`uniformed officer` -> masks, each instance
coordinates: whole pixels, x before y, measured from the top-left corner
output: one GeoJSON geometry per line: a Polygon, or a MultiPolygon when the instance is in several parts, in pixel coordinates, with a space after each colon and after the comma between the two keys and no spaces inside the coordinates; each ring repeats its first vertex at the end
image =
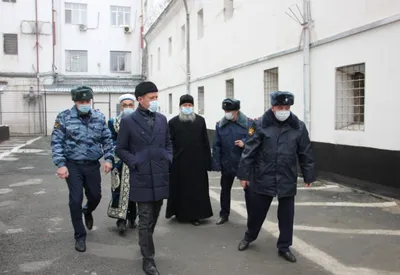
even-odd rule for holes
{"type": "Polygon", "coordinates": [[[271,101],[272,107],[258,120],[250,127],[244,151],[240,162],[238,176],[242,187],[248,189],[249,195],[247,230],[244,237],[238,246],[239,251],[246,250],[251,242],[257,238],[274,196],[277,196],[279,202],[278,207],[278,215],[280,235],[277,244],[279,255],[290,262],[296,262],[296,258],[291,252],[289,248],[292,244],[293,233],[294,211],[295,196],[297,192],[297,157],[299,161],[305,184],[309,186],[316,179],[314,163],[309,135],[304,123],[295,116],[290,110],[290,106],[294,104],[294,95],[289,92],[278,91],[271,94],[271,101]]]}
{"type": "MultiPolygon", "coordinates": [[[[111,174],[112,184],[111,192],[112,196],[108,209],[108,216],[117,219],[117,226],[120,233],[124,233],[126,230],[126,223],[131,228],[137,228],[136,220],[137,214],[136,203],[129,200],[129,169],[118,157],[114,156],[113,169],[111,174]]],[[[110,118],[108,122],[108,126],[112,134],[114,145],[116,145],[116,143],[120,127],[120,123],[122,118],[134,112],[135,104],[135,99],[133,95],[129,94],[122,94],[119,98],[121,114],[116,117],[110,118]]]]}
{"type": "Polygon", "coordinates": [[[92,109],[93,90],[89,87],[84,86],[80,86],[71,90],[72,98],[75,104],[72,108],[59,113],[55,121],[51,142],[52,150],[52,157],[54,164],[58,167],[57,174],[59,178],[66,180],[69,190],[69,205],[72,222],[74,229],[75,245],[75,249],[80,252],[86,251],[86,231],[83,225],[82,216],[84,212],[86,226],[90,231],[93,226],[93,218],[92,213],[101,201],[101,180],[99,159],[104,156],[105,161],[104,170],[107,174],[112,169],[113,154],[113,144],[110,131],[107,126],[104,115],[100,111],[92,109]],[[83,193],[83,187],[87,198],[87,203],[82,211],[83,193]]]}
{"type": "Polygon", "coordinates": [[[228,98],[223,100],[222,107],[225,113],[223,118],[216,124],[216,129],[213,148],[212,169],[214,171],[221,171],[221,176],[220,183],[221,187],[220,200],[220,206],[221,208],[219,218],[217,221],[217,225],[223,224],[229,220],[230,211],[231,193],[232,186],[236,177],[239,163],[250,124],[252,120],[245,116],[243,112],[240,111],[240,101],[235,99],[228,98]]]}

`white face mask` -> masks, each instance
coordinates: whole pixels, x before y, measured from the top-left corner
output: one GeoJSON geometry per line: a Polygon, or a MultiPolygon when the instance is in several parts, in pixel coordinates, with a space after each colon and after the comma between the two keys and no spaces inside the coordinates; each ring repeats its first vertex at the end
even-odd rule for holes
{"type": "Polygon", "coordinates": [[[276,119],[282,122],[288,119],[290,115],[290,111],[286,110],[282,110],[274,112],[276,119]]]}
{"type": "Polygon", "coordinates": [[[233,113],[229,112],[227,113],[225,113],[225,118],[228,120],[232,120],[233,118],[233,113]]]}

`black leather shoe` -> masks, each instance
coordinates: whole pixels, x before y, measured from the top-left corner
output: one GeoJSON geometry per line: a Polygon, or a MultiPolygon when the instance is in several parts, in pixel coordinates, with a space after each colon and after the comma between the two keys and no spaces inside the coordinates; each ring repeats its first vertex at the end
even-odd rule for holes
{"type": "Polygon", "coordinates": [[[86,250],[86,245],[85,240],[76,240],[75,245],[75,249],[79,252],[85,252],[86,250]]]}
{"type": "Polygon", "coordinates": [[[286,260],[286,261],[291,262],[293,263],[297,261],[295,256],[290,251],[286,252],[279,251],[279,256],[280,256],[286,260]]]}
{"type": "Polygon", "coordinates": [[[88,230],[92,230],[94,221],[93,218],[93,217],[91,213],[85,213],[84,216],[85,220],[85,224],[88,230]]]}
{"type": "Polygon", "coordinates": [[[117,221],[117,225],[119,233],[124,233],[127,229],[126,225],[126,221],[124,220],[119,220],[121,221],[117,221]]]}
{"type": "Polygon", "coordinates": [[[228,217],[221,217],[217,220],[216,224],[219,225],[221,225],[227,222],[229,219],[228,217]]]}
{"type": "Polygon", "coordinates": [[[193,224],[191,225],[198,226],[201,224],[199,220],[194,220],[190,222],[193,224]]]}
{"type": "Polygon", "coordinates": [[[146,275],[160,275],[160,274],[157,269],[155,265],[154,261],[143,260],[143,271],[144,271],[146,275]]]}
{"type": "Polygon", "coordinates": [[[250,242],[247,241],[243,239],[239,244],[238,249],[239,251],[243,251],[247,249],[248,249],[250,242]]]}
{"type": "Polygon", "coordinates": [[[137,224],[135,220],[131,221],[132,220],[128,220],[128,224],[129,228],[137,228],[137,224]]]}

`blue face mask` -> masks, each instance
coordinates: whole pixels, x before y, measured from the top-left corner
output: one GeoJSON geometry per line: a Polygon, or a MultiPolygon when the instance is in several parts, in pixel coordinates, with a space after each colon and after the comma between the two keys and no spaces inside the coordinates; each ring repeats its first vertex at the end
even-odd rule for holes
{"type": "Polygon", "coordinates": [[[122,111],[124,115],[128,115],[134,112],[134,109],[132,108],[124,108],[126,109],[122,109],[124,110],[122,111]]]}
{"type": "Polygon", "coordinates": [[[154,113],[155,112],[157,111],[158,107],[158,101],[156,100],[152,101],[150,101],[150,104],[148,109],[149,111],[154,113]]]}
{"type": "Polygon", "coordinates": [[[193,112],[193,107],[182,107],[181,110],[182,113],[186,115],[192,114],[193,112]]]}
{"type": "Polygon", "coordinates": [[[88,113],[91,109],[91,104],[81,104],[77,106],[77,109],[82,113],[88,113]]]}

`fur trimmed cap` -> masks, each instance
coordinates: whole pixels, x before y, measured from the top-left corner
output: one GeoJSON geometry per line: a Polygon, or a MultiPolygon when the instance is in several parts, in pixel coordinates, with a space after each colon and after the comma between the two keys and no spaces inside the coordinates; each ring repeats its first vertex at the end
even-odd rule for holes
{"type": "Polygon", "coordinates": [[[79,101],[89,100],[93,99],[93,89],[87,86],[78,86],[78,87],[71,89],[71,95],[72,99],[74,102],[79,101]]]}
{"type": "Polygon", "coordinates": [[[285,91],[275,91],[270,94],[270,98],[271,104],[272,106],[285,105],[293,105],[294,103],[294,96],[291,92],[285,91]]]}
{"type": "Polygon", "coordinates": [[[141,97],[149,93],[156,92],[158,92],[158,88],[157,87],[154,83],[149,81],[144,81],[146,82],[142,82],[136,86],[135,91],[135,95],[136,99],[139,97],[141,97]]]}
{"type": "Polygon", "coordinates": [[[233,111],[240,110],[240,101],[235,99],[230,98],[226,98],[222,103],[222,109],[226,111],[233,111]]]}

